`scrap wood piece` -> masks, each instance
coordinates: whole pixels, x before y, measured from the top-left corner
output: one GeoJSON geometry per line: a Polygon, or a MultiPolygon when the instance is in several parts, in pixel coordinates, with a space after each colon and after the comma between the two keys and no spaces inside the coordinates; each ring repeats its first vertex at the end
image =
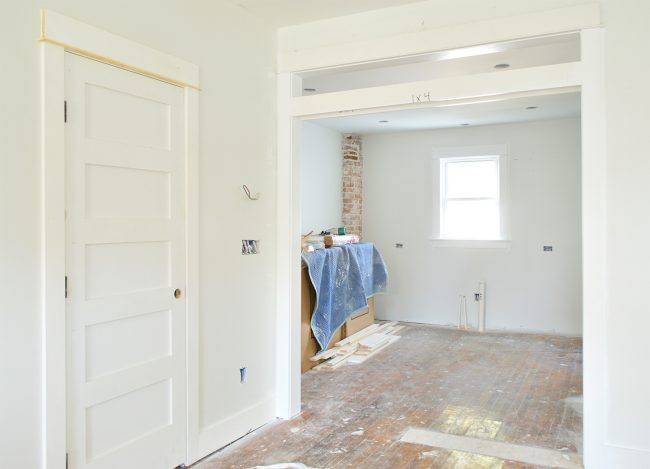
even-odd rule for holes
{"type": "MultiPolygon", "coordinates": [[[[394,322],[390,322],[378,326],[378,327],[371,330],[369,334],[366,334],[361,337],[356,338],[353,342],[359,342],[366,337],[376,334],[384,332],[392,327],[398,323],[394,322]]],[[[353,336],[349,337],[352,338],[353,336]]]]}
{"type": "Polygon", "coordinates": [[[399,336],[394,336],[396,339],[385,344],[371,353],[367,355],[354,354],[348,358],[347,363],[356,364],[360,364],[377,354],[392,343],[400,338],[399,336]]]}
{"type": "Polygon", "coordinates": [[[391,339],[397,336],[385,336],[387,337],[380,342],[378,342],[372,347],[360,347],[355,353],[355,355],[367,356],[373,354],[374,352],[383,348],[391,343],[391,339]]]}
{"type": "Polygon", "coordinates": [[[384,333],[377,333],[366,337],[359,341],[358,345],[360,348],[373,350],[379,347],[388,342],[390,336],[384,333]]]}
{"type": "Polygon", "coordinates": [[[325,351],[310,358],[310,361],[320,361],[328,359],[333,357],[342,353],[346,353],[351,350],[354,351],[357,349],[357,344],[355,343],[344,346],[334,347],[325,351]]]}
{"type": "Polygon", "coordinates": [[[371,334],[381,332],[398,324],[394,321],[378,325],[379,324],[374,324],[336,343],[337,346],[345,345],[349,343],[357,342],[361,339],[371,334]]]}
{"type": "Polygon", "coordinates": [[[348,358],[355,354],[367,356],[380,348],[391,343],[390,338],[395,337],[393,334],[404,327],[394,321],[382,324],[373,324],[350,336],[336,343],[334,347],[316,355],[309,359],[315,362],[322,361],[313,369],[332,369],[337,368],[343,364],[348,358]]]}
{"type": "Polygon", "coordinates": [[[389,339],[396,336],[387,336],[387,338],[377,343],[374,347],[370,348],[364,347],[360,347],[355,353],[355,355],[366,355],[364,356],[370,355],[376,351],[391,343],[389,339]]]}
{"type": "Polygon", "coordinates": [[[334,369],[339,367],[345,362],[347,358],[353,355],[357,350],[357,346],[347,349],[347,351],[343,352],[324,362],[313,368],[315,369],[334,369]]]}
{"type": "Polygon", "coordinates": [[[358,352],[352,355],[347,359],[347,363],[355,364],[359,364],[364,362],[368,359],[375,355],[385,348],[387,347],[401,338],[400,336],[390,336],[389,341],[381,346],[377,348],[367,355],[363,355],[358,352]]]}
{"type": "Polygon", "coordinates": [[[347,362],[347,359],[352,356],[354,352],[345,355],[339,356],[334,359],[331,360],[328,364],[328,368],[330,369],[334,369],[338,368],[347,362]]]}
{"type": "Polygon", "coordinates": [[[317,370],[315,371],[326,369],[330,369],[332,368],[328,365],[329,361],[329,360],[326,361],[321,363],[313,367],[312,370],[317,370]]]}
{"type": "Polygon", "coordinates": [[[309,467],[301,463],[281,463],[279,464],[275,464],[267,466],[255,466],[250,469],[318,469],[316,468],[309,467]]]}
{"type": "Polygon", "coordinates": [[[333,356],[337,353],[339,348],[338,347],[334,347],[330,349],[329,349],[310,358],[311,361],[318,361],[325,360],[332,357],[333,356]]]}
{"type": "Polygon", "coordinates": [[[357,352],[357,348],[356,346],[353,348],[351,348],[347,350],[347,351],[337,355],[326,363],[330,366],[333,366],[343,361],[348,357],[353,354],[357,352]]]}
{"type": "Polygon", "coordinates": [[[398,323],[397,321],[392,321],[380,325],[375,331],[375,333],[382,332],[391,328],[395,327],[398,323]]]}
{"type": "Polygon", "coordinates": [[[378,324],[373,324],[368,326],[360,331],[335,343],[335,346],[343,346],[355,342],[364,337],[368,335],[380,327],[378,324]]]}

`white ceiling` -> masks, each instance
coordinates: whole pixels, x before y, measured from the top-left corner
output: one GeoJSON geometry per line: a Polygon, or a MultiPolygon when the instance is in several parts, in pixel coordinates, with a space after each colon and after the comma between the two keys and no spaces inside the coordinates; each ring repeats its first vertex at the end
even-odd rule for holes
{"type": "Polygon", "coordinates": [[[422,0],[224,0],[227,2],[236,5],[278,27],[308,22],[367,11],[414,3],[422,0]]]}
{"type": "Polygon", "coordinates": [[[434,108],[420,108],[398,111],[330,118],[314,120],[310,122],[344,133],[370,134],[463,127],[463,123],[472,126],[523,122],[580,116],[580,94],[576,92],[551,95],[543,95],[502,100],[434,108]],[[536,106],[537,109],[527,110],[528,106],[536,106]],[[380,123],[381,120],[388,120],[388,123],[380,123]]]}

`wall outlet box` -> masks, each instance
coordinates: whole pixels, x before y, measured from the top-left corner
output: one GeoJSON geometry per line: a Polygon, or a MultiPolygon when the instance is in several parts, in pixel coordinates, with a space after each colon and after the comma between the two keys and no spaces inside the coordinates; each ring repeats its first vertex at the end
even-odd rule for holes
{"type": "Polygon", "coordinates": [[[260,254],[260,241],[258,240],[242,240],[242,255],[260,254]]]}

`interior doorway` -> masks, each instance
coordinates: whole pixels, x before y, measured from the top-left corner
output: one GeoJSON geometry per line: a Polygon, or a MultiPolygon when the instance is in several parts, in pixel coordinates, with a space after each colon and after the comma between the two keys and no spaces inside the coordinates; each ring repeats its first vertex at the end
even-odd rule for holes
{"type": "MultiPolygon", "coordinates": [[[[408,379],[430,381],[433,390],[419,398],[424,408],[421,426],[459,435],[472,434],[482,418],[492,421],[491,438],[533,446],[566,448],[567,456],[578,460],[582,451],[582,337],[581,154],[581,93],[573,91],[438,107],[309,120],[303,124],[301,172],[303,234],[346,224],[343,205],[350,204],[350,186],[358,186],[363,224],[355,228],[363,243],[373,244],[384,257],[390,280],[387,292],[374,296],[373,311],[376,320],[395,321],[406,328],[395,334],[402,338],[397,347],[386,347],[365,370],[370,374],[391,363],[390,375],[409,365],[408,355],[420,364],[422,349],[443,350],[447,358],[426,373],[416,366],[405,382],[404,395],[418,393],[408,385],[408,379]],[[359,149],[359,181],[345,171],[346,150],[351,140],[359,149]],[[498,367],[518,352],[528,364],[510,362],[510,368],[520,370],[508,378],[498,367]],[[455,412],[472,421],[467,428],[447,422],[435,412],[449,416],[455,412]],[[464,370],[471,370],[471,376],[481,376],[481,369],[492,369],[490,376],[464,383],[464,370]],[[519,406],[497,405],[498,399],[481,400],[498,392],[519,406]],[[422,344],[414,349],[408,343],[426,337],[439,342],[440,348],[422,344]],[[481,316],[475,297],[480,291],[488,305],[481,316]],[[533,386],[527,389],[520,380],[524,374],[533,386]],[[421,324],[442,327],[435,333],[421,324]],[[531,430],[541,421],[547,422],[543,429],[531,430]],[[444,346],[453,337],[458,347],[444,346]],[[448,388],[456,389],[454,398],[447,394],[448,388]],[[545,388],[553,382],[553,393],[545,388]],[[493,344],[489,352],[481,347],[493,344]],[[536,371],[523,373],[523,367],[536,371]]],[[[363,376],[357,357],[368,353],[362,342],[349,359],[345,347],[331,359],[313,363],[343,380],[357,382],[353,370],[339,371],[349,362],[363,376]]],[[[304,406],[314,413],[313,386],[321,379],[303,374],[304,406]]],[[[388,392],[369,387],[360,392],[379,400],[388,392]]],[[[301,294],[311,296],[304,285],[301,294]]]]}
{"type": "MultiPolygon", "coordinates": [[[[581,192],[580,203],[582,215],[581,238],[582,311],[584,319],[582,330],[585,339],[584,354],[598,364],[604,352],[595,345],[604,337],[602,315],[604,300],[601,289],[604,267],[598,253],[604,242],[599,230],[604,219],[604,206],[599,187],[603,179],[604,165],[601,128],[603,124],[602,77],[602,33],[596,30],[580,32],[579,57],[573,58],[577,62],[531,68],[499,78],[471,74],[450,80],[445,78],[422,82],[380,86],[356,90],[348,88],[343,92],[324,93],[317,96],[301,97],[302,82],[289,74],[283,76],[285,88],[294,98],[284,96],[280,101],[282,111],[290,118],[280,122],[280,152],[286,151],[292,155],[290,159],[280,161],[279,173],[280,193],[280,221],[285,220],[287,231],[297,238],[300,233],[299,181],[296,176],[300,167],[299,154],[302,143],[302,122],[345,115],[359,116],[419,107],[426,108],[461,105],[486,101],[500,101],[513,98],[579,92],[582,119],[579,124],[581,151],[581,192]],[[410,102],[401,93],[417,87],[421,89],[429,87],[433,91],[427,94],[424,103],[420,94],[410,96],[420,98],[410,102]]],[[[290,248],[279,242],[279,255],[293,253],[292,260],[280,261],[279,269],[281,273],[279,291],[287,294],[278,300],[280,311],[291,311],[290,317],[281,316],[280,327],[281,337],[291,338],[292,346],[279,344],[278,353],[287,360],[280,361],[278,371],[279,381],[290,385],[279,396],[279,414],[283,416],[295,415],[299,410],[300,395],[298,374],[300,360],[296,355],[299,325],[299,264],[294,261],[299,256],[296,244],[290,248]]],[[[603,375],[596,366],[584,366],[584,401],[585,413],[590,416],[591,425],[585,432],[585,453],[589,455],[598,450],[599,438],[598,430],[603,422],[598,403],[603,396],[597,384],[603,375]]],[[[303,92],[312,93],[312,88],[303,92]]]]}

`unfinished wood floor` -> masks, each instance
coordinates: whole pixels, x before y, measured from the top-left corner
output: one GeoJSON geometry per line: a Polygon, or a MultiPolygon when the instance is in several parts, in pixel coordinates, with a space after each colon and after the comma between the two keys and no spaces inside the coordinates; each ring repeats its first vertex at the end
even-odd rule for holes
{"type": "Polygon", "coordinates": [[[347,365],[333,371],[312,371],[303,375],[303,413],[294,419],[269,424],[195,466],[199,469],[247,468],[284,462],[300,462],[319,469],[360,468],[375,469],[422,468],[487,468],[494,469],[543,467],[463,452],[401,442],[400,438],[408,428],[417,428],[570,452],[581,453],[582,437],[582,346],[581,339],[539,335],[479,333],[409,324],[400,334],[403,338],[363,364],[347,365]]]}

